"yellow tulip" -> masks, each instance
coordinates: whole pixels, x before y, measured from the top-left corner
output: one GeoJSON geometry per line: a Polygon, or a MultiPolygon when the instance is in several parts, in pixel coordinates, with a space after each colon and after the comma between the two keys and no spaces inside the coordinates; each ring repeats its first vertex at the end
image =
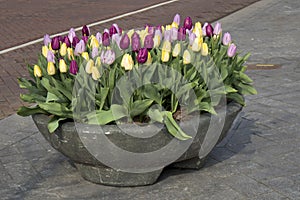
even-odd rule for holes
{"type": "Polygon", "coordinates": [[[180,43],[177,43],[174,48],[172,53],[173,57],[177,57],[180,53],[181,51],[181,47],[180,43]]]}
{"type": "Polygon", "coordinates": [[[200,22],[196,22],[198,23],[195,23],[195,26],[193,30],[193,34],[194,32],[197,37],[202,37],[203,33],[202,35],[202,26],[200,22]]]}
{"type": "Polygon", "coordinates": [[[42,75],[41,69],[38,65],[34,65],[34,76],[37,77],[41,77],[42,75]]]}
{"type": "Polygon", "coordinates": [[[62,59],[60,59],[59,64],[59,69],[61,73],[66,73],[67,71],[67,66],[64,60],[62,59]]]}
{"type": "Polygon", "coordinates": [[[164,50],[162,50],[162,53],[161,58],[162,62],[168,62],[170,57],[170,53],[168,51],[164,50]]]}
{"type": "Polygon", "coordinates": [[[100,74],[98,69],[96,69],[98,68],[94,66],[93,68],[92,66],[92,77],[94,80],[98,80],[100,78],[100,74]]]}
{"type": "Polygon", "coordinates": [[[91,74],[92,73],[92,69],[94,66],[94,62],[91,58],[87,63],[85,69],[88,74],[91,74]]]}
{"type": "Polygon", "coordinates": [[[170,25],[166,25],[165,31],[166,30],[171,30],[172,26],[170,25]]]}
{"type": "Polygon", "coordinates": [[[203,43],[201,49],[201,55],[203,56],[207,56],[208,54],[208,47],[207,43],[203,43]]]}
{"type": "Polygon", "coordinates": [[[74,60],[73,49],[69,47],[67,49],[68,59],[70,60],[74,60]]]}
{"type": "Polygon", "coordinates": [[[171,42],[166,40],[167,41],[164,41],[163,45],[162,50],[167,52],[170,53],[171,51],[171,42]]]}
{"type": "Polygon", "coordinates": [[[183,56],[183,64],[187,64],[191,63],[191,55],[189,51],[187,50],[185,50],[183,56]]]}
{"type": "Polygon", "coordinates": [[[139,35],[141,39],[143,45],[144,43],[145,38],[148,34],[148,31],[144,30],[139,31],[137,32],[139,35]]]}
{"type": "Polygon", "coordinates": [[[175,22],[174,21],[171,25],[172,28],[177,28],[178,30],[178,24],[175,22]]]}
{"type": "Polygon", "coordinates": [[[128,31],[127,34],[131,42],[131,38],[134,32],[135,32],[134,29],[132,29],[128,31]]]}
{"type": "Polygon", "coordinates": [[[52,62],[48,62],[47,69],[48,75],[54,75],[56,71],[55,68],[54,63],[52,62]]]}
{"type": "Polygon", "coordinates": [[[152,63],[152,57],[149,51],[148,54],[147,60],[145,64],[147,65],[151,65],[152,63]]]}
{"type": "Polygon", "coordinates": [[[101,65],[101,60],[99,56],[96,58],[95,66],[96,65],[98,67],[102,66],[101,65]]]}
{"type": "Polygon", "coordinates": [[[194,52],[198,52],[202,49],[201,48],[203,42],[203,38],[201,37],[197,37],[196,39],[195,37],[194,43],[193,41],[192,47],[191,47],[194,52]]]}
{"type": "Polygon", "coordinates": [[[121,64],[121,66],[125,68],[125,70],[132,70],[134,63],[132,58],[130,54],[125,54],[122,59],[121,64]]]}
{"type": "Polygon", "coordinates": [[[83,58],[88,61],[89,59],[89,54],[87,52],[83,52],[82,55],[83,58]]]}
{"type": "Polygon", "coordinates": [[[155,35],[153,39],[154,43],[154,48],[155,48],[159,47],[161,40],[160,35],[155,35]]]}
{"type": "Polygon", "coordinates": [[[67,52],[67,47],[66,43],[62,43],[61,48],[60,46],[60,51],[59,51],[61,56],[65,56],[67,52]]]}
{"type": "Polygon", "coordinates": [[[99,47],[99,43],[95,36],[93,34],[91,37],[90,46],[93,48],[98,48],[99,47]]]}
{"type": "Polygon", "coordinates": [[[49,50],[47,46],[43,46],[42,49],[42,55],[46,58],[47,58],[48,52],[49,50]]]}

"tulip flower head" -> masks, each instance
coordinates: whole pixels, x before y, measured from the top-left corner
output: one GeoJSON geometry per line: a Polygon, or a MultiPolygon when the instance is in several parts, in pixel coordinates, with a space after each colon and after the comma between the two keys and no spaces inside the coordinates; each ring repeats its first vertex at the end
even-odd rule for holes
{"type": "Polygon", "coordinates": [[[42,75],[41,69],[38,65],[34,65],[34,76],[37,77],[41,77],[42,75]]]}
{"type": "Polygon", "coordinates": [[[97,31],[96,38],[99,44],[102,44],[102,35],[99,31],[98,33],[97,31]]]}
{"type": "Polygon", "coordinates": [[[178,29],[174,27],[172,28],[171,29],[171,40],[174,41],[178,39],[178,29]]]}
{"type": "MultiPolygon", "coordinates": [[[[69,41],[72,43],[73,43],[73,39],[76,35],[75,30],[76,29],[72,28],[69,30],[68,37],[69,41]]],[[[75,46],[74,44],[73,46],[75,46]]]]}
{"type": "Polygon", "coordinates": [[[178,31],[178,40],[183,41],[186,39],[186,29],[184,27],[180,27],[178,31]]]}
{"type": "Polygon", "coordinates": [[[176,23],[178,27],[180,24],[180,16],[181,15],[177,14],[174,16],[173,23],[176,23]]]}
{"type": "Polygon", "coordinates": [[[125,68],[125,70],[132,70],[134,63],[132,58],[130,54],[124,54],[122,58],[121,65],[121,66],[125,68]]]}
{"type": "Polygon", "coordinates": [[[81,56],[86,60],[89,60],[89,56],[88,52],[82,52],[81,56]]]}
{"type": "Polygon", "coordinates": [[[70,73],[74,75],[76,75],[78,72],[78,65],[76,61],[74,60],[72,60],[70,64],[70,73]]]}
{"type": "Polygon", "coordinates": [[[201,46],[201,55],[203,56],[207,56],[208,54],[208,47],[207,43],[203,43],[201,46]]]}
{"type": "Polygon", "coordinates": [[[206,36],[211,37],[213,36],[213,32],[214,32],[213,28],[211,24],[207,24],[206,29],[206,36]]]}
{"type": "Polygon", "coordinates": [[[100,78],[100,74],[98,69],[96,68],[98,67],[93,66],[92,69],[92,77],[95,81],[99,79],[100,78]]]}
{"type": "Polygon", "coordinates": [[[147,65],[151,65],[152,63],[152,58],[150,52],[148,52],[148,55],[147,60],[145,64],[147,65]]]}
{"type": "Polygon", "coordinates": [[[78,55],[84,52],[86,48],[85,42],[82,40],[80,40],[78,44],[76,46],[74,51],[75,55],[78,55]]]}
{"type": "Polygon", "coordinates": [[[71,43],[68,37],[66,35],[63,40],[63,43],[65,43],[67,47],[71,47],[71,43]]]}
{"type": "Polygon", "coordinates": [[[109,34],[111,38],[114,34],[118,33],[116,27],[113,25],[112,25],[109,30],[109,34]]]}
{"type": "Polygon", "coordinates": [[[73,50],[73,48],[68,47],[67,50],[68,59],[70,60],[74,59],[73,50]]]}
{"type": "Polygon", "coordinates": [[[146,62],[148,57],[148,52],[147,48],[142,48],[138,51],[137,58],[138,63],[142,64],[146,62]]]}
{"type": "Polygon", "coordinates": [[[195,33],[190,33],[189,36],[189,45],[193,45],[194,41],[196,37],[195,33]]]}
{"type": "Polygon", "coordinates": [[[42,49],[42,55],[46,58],[47,58],[48,52],[49,50],[47,46],[43,46],[42,49]]]}
{"type": "Polygon", "coordinates": [[[66,43],[62,43],[61,48],[60,46],[60,51],[59,51],[61,56],[65,56],[67,52],[67,47],[66,43]]]}
{"type": "Polygon", "coordinates": [[[67,71],[67,66],[64,60],[62,59],[60,59],[59,62],[59,71],[62,73],[66,73],[67,71]]]}
{"type": "Polygon", "coordinates": [[[87,43],[89,38],[87,37],[89,36],[82,36],[82,40],[83,40],[86,45],[87,43]]]}
{"type": "Polygon", "coordinates": [[[131,38],[132,51],[138,52],[141,47],[140,40],[140,36],[135,32],[134,32],[131,38]]]}
{"type": "Polygon", "coordinates": [[[185,50],[183,54],[183,64],[190,64],[191,62],[191,55],[189,51],[187,50],[185,50]]]}
{"type": "Polygon", "coordinates": [[[97,47],[93,47],[92,50],[92,54],[91,54],[93,59],[94,58],[97,56],[98,56],[99,52],[99,51],[97,47]]]}
{"type": "Polygon", "coordinates": [[[179,56],[181,51],[181,47],[180,43],[177,43],[174,47],[173,51],[172,52],[172,56],[174,57],[178,57],[179,56]]]}
{"type": "Polygon", "coordinates": [[[105,46],[109,46],[110,44],[110,37],[108,32],[104,32],[102,36],[102,44],[105,46]]]}
{"type": "Polygon", "coordinates": [[[220,35],[222,32],[221,23],[217,22],[214,29],[213,34],[216,35],[220,35]]]}
{"type": "Polygon", "coordinates": [[[154,44],[154,42],[152,34],[150,34],[146,36],[144,42],[144,47],[148,49],[149,50],[151,50],[153,48],[154,44]]]}
{"type": "Polygon", "coordinates": [[[47,54],[47,61],[50,62],[55,63],[55,56],[53,52],[52,51],[48,51],[47,54]]]}
{"type": "Polygon", "coordinates": [[[154,46],[153,44],[154,48],[160,47],[159,46],[161,41],[161,37],[158,33],[157,35],[155,35],[153,39],[154,43],[154,46]]]}
{"type": "Polygon", "coordinates": [[[236,49],[237,49],[236,45],[232,43],[232,44],[229,45],[227,53],[228,57],[234,57],[236,53],[236,49]]]}
{"type": "Polygon", "coordinates": [[[85,69],[85,71],[89,74],[93,73],[92,72],[92,68],[94,67],[94,62],[91,58],[87,63],[85,69]]]}
{"type": "Polygon", "coordinates": [[[54,75],[56,71],[55,67],[53,62],[48,62],[47,69],[48,76],[49,75],[54,75]]]}
{"type": "Polygon", "coordinates": [[[45,35],[44,36],[44,41],[43,39],[44,45],[44,46],[48,46],[49,44],[50,42],[51,44],[51,39],[49,35],[47,34],[45,35]]]}
{"type": "Polygon", "coordinates": [[[121,37],[120,44],[120,48],[123,50],[125,50],[129,48],[130,43],[130,39],[128,35],[126,34],[125,34],[121,37]]]}
{"type": "Polygon", "coordinates": [[[202,37],[203,35],[202,26],[201,28],[201,23],[200,22],[196,22],[195,25],[194,29],[193,30],[193,34],[194,32],[197,37],[202,37]]]}
{"type": "Polygon", "coordinates": [[[76,47],[76,46],[79,42],[80,41],[78,37],[76,35],[73,39],[72,46],[75,47],[76,47]]]}
{"type": "Polygon", "coordinates": [[[161,58],[162,62],[168,62],[170,57],[170,52],[163,50],[162,51],[161,58]]]}
{"type": "Polygon", "coordinates": [[[208,35],[206,33],[206,28],[208,24],[209,23],[205,22],[202,28],[203,37],[204,36],[208,35]]]}
{"type": "Polygon", "coordinates": [[[109,49],[110,50],[102,51],[101,55],[101,59],[102,63],[104,63],[108,65],[111,65],[115,60],[115,52],[113,50],[109,49]]]}
{"type": "Polygon", "coordinates": [[[90,31],[88,27],[85,25],[82,27],[82,36],[89,36],[90,35],[90,31]]]}
{"type": "Polygon", "coordinates": [[[60,40],[58,36],[54,37],[51,41],[51,46],[53,50],[58,50],[60,47],[60,40]]]}
{"type": "Polygon", "coordinates": [[[222,44],[226,46],[229,45],[231,42],[231,37],[230,33],[226,32],[223,37],[222,43],[224,43],[222,44]]]}
{"type": "Polygon", "coordinates": [[[170,30],[166,30],[164,33],[164,40],[167,41],[171,41],[171,31],[170,30]]]}
{"type": "Polygon", "coordinates": [[[201,37],[197,37],[194,41],[192,45],[192,51],[197,52],[198,52],[202,49],[201,48],[203,42],[203,38],[201,37]]]}
{"type": "Polygon", "coordinates": [[[190,18],[189,16],[185,18],[183,26],[185,29],[191,30],[192,26],[193,26],[191,16],[190,18]]]}

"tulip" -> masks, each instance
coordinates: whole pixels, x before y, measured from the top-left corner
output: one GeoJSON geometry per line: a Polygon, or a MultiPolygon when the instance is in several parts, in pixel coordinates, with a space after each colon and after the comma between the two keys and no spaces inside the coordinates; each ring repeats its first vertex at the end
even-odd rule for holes
{"type": "Polygon", "coordinates": [[[152,35],[155,33],[155,27],[151,26],[148,26],[148,33],[152,35]]]}
{"type": "Polygon", "coordinates": [[[66,35],[63,40],[63,43],[65,43],[67,47],[71,47],[71,43],[68,37],[66,35]]]}
{"type": "Polygon", "coordinates": [[[94,67],[94,62],[91,58],[87,63],[85,69],[85,71],[89,74],[93,73],[92,72],[92,68],[94,67]]]}
{"type": "Polygon", "coordinates": [[[152,34],[150,34],[145,37],[144,46],[146,48],[149,50],[151,50],[153,48],[154,44],[154,42],[152,34]]]}
{"type": "Polygon", "coordinates": [[[132,38],[132,36],[135,32],[134,29],[132,29],[128,31],[127,34],[131,41],[132,38]]]}
{"type": "Polygon", "coordinates": [[[95,36],[91,36],[90,45],[92,48],[98,48],[99,47],[99,43],[96,37],[95,36]]]}
{"type": "Polygon", "coordinates": [[[133,51],[137,52],[140,48],[141,44],[140,46],[140,36],[135,32],[132,36],[131,40],[132,44],[131,43],[132,47],[132,51],[133,51]]]}
{"type": "Polygon", "coordinates": [[[102,51],[101,55],[101,59],[102,63],[104,63],[110,65],[115,61],[115,52],[112,50],[108,50],[106,51],[102,51]]]}
{"type": "Polygon", "coordinates": [[[186,29],[182,27],[180,27],[178,31],[178,40],[183,41],[186,39],[186,29]]]}
{"type": "Polygon", "coordinates": [[[208,47],[207,43],[203,43],[201,46],[201,55],[203,56],[207,56],[208,54],[208,47]]]}
{"type": "Polygon", "coordinates": [[[197,37],[202,37],[203,34],[202,31],[203,33],[202,29],[201,24],[202,23],[198,22],[194,24],[196,25],[195,26],[193,30],[193,34],[194,32],[197,37]]]}
{"type": "Polygon", "coordinates": [[[180,54],[181,50],[181,46],[180,43],[177,43],[174,48],[172,52],[172,56],[175,57],[176,57],[180,54]]]}
{"type": "Polygon", "coordinates": [[[58,50],[60,47],[60,42],[59,37],[54,37],[51,42],[51,46],[53,50],[58,50]]]}
{"type": "Polygon", "coordinates": [[[93,68],[92,66],[92,77],[95,81],[99,79],[100,78],[100,74],[98,69],[96,69],[98,68],[94,66],[93,68]]]}
{"type": "Polygon", "coordinates": [[[89,38],[87,37],[89,36],[82,36],[82,40],[83,40],[86,45],[87,43],[89,38]]]}
{"type": "Polygon", "coordinates": [[[192,45],[193,44],[196,37],[197,36],[193,33],[190,33],[189,36],[189,45],[192,45]]]}
{"type": "Polygon", "coordinates": [[[102,44],[105,46],[109,46],[110,44],[109,33],[105,32],[104,32],[102,36],[102,44]]]}
{"type": "Polygon", "coordinates": [[[173,23],[176,23],[179,27],[180,23],[180,16],[181,15],[177,14],[174,16],[173,23]]]}
{"type": "Polygon", "coordinates": [[[153,47],[155,48],[159,47],[161,40],[161,36],[158,34],[154,36],[153,41],[154,42],[153,47]]]}
{"type": "Polygon", "coordinates": [[[206,36],[211,37],[213,36],[213,30],[214,32],[212,25],[211,24],[207,24],[206,29],[206,36]]]}
{"type": "Polygon", "coordinates": [[[171,41],[171,31],[170,30],[166,30],[164,33],[164,40],[167,41],[171,41]]]}
{"type": "Polygon", "coordinates": [[[121,35],[117,34],[113,34],[115,35],[112,35],[112,41],[116,43],[120,50],[120,45],[121,35]]]}
{"type": "Polygon", "coordinates": [[[112,36],[113,35],[117,33],[117,31],[116,27],[112,25],[109,30],[109,34],[111,38],[112,36]]]}
{"type": "Polygon", "coordinates": [[[59,51],[61,56],[65,56],[67,52],[67,47],[66,43],[62,43],[61,48],[60,46],[60,51],[59,51]]]}
{"type": "Polygon", "coordinates": [[[192,27],[193,26],[191,16],[190,18],[189,16],[185,18],[183,26],[184,28],[190,30],[192,27]]]}
{"type": "Polygon", "coordinates": [[[49,50],[47,46],[43,46],[42,49],[42,55],[46,58],[47,58],[48,52],[49,50]]]}
{"type": "Polygon", "coordinates": [[[94,57],[98,56],[99,52],[97,47],[93,47],[92,52],[92,58],[96,58],[94,57]]]}
{"type": "Polygon", "coordinates": [[[43,39],[44,45],[44,46],[48,46],[49,44],[50,42],[51,44],[51,39],[49,35],[47,34],[45,35],[44,36],[44,41],[43,39]]]}
{"type": "Polygon", "coordinates": [[[130,54],[124,54],[123,58],[122,56],[121,66],[125,68],[125,70],[132,70],[134,63],[132,58],[130,54]]]}
{"type": "Polygon", "coordinates": [[[221,34],[222,30],[221,25],[221,23],[217,22],[215,26],[214,31],[213,30],[214,35],[218,35],[221,34]]]}
{"type": "Polygon", "coordinates": [[[48,75],[54,75],[56,71],[55,68],[54,63],[52,62],[48,62],[47,69],[48,75]]]}
{"type": "Polygon", "coordinates": [[[52,51],[48,51],[47,54],[47,61],[50,62],[55,63],[55,56],[53,52],[52,51]]]}
{"type": "Polygon", "coordinates": [[[82,36],[89,36],[90,35],[90,31],[88,27],[85,25],[82,27],[82,36]]]}
{"type": "Polygon", "coordinates": [[[129,49],[128,48],[130,44],[130,39],[128,35],[126,34],[124,34],[121,38],[120,43],[120,48],[123,50],[129,49]]]}
{"type": "Polygon", "coordinates": [[[59,64],[59,69],[61,73],[66,73],[67,71],[67,66],[64,60],[65,59],[60,59],[59,64]]]}
{"type": "MultiPolygon", "coordinates": [[[[68,38],[71,43],[73,43],[73,38],[76,37],[75,29],[73,28],[71,28],[68,34],[68,38]]],[[[73,46],[75,46],[74,44],[73,46]]]]}
{"type": "Polygon", "coordinates": [[[146,62],[148,57],[148,50],[145,48],[141,48],[138,52],[137,57],[137,61],[142,64],[146,62]]]}
{"type": "Polygon", "coordinates": [[[172,21],[171,28],[175,28],[178,29],[178,25],[179,26],[177,23],[173,22],[172,21]]]}
{"type": "Polygon", "coordinates": [[[163,45],[162,50],[170,53],[171,51],[171,42],[166,40],[167,41],[164,41],[163,45]]]}
{"type": "Polygon", "coordinates": [[[74,75],[76,75],[78,72],[78,65],[76,61],[74,60],[72,60],[70,64],[70,73],[74,75]]]}
{"type": "Polygon", "coordinates": [[[111,26],[114,26],[117,31],[118,34],[122,34],[122,29],[115,23],[111,26]]]}
{"type": "Polygon", "coordinates": [[[70,60],[74,59],[73,50],[72,48],[68,47],[67,49],[68,59],[70,60]]]}
{"type": "Polygon", "coordinates": [[[152,64],[152,58],[150,52],[148,52],[147,60],[145,64],[148,65],[152,64]]]}
{"type": "Polygon", "coordinates": [[[171,30],[172,26],[170,25],[166,25],[165,31],[166,30],[171,30]]]}
{"type": "Polygon", "coordinates": [[[224,46],[225,44],[226,46],[230,44],[231,42],[231,37],[230,33],[226,32],[223,37],[223,38],[222,42],[224,46]]]}
{"type": "Polygon", "coordinates": [[[202,49],[201,48],[203,42],[203,38],[197,37],[194,41],[192,45],[192,51],[197,52],[198,52],[202,49]]]}
{"type": "Polygon", "coordinates": [[[174,27],[171,29],[171,40],[174,41],[178,39],[178,29],[174,27]]]}
{"type": "Polygon", "coordinates": [[[64,38],[61,36],[57,36],[60,42],[64,42],[63,41],[64,38]]]}
{"type": "Polygon", "coordinates": [[[204,36],[208,35],[206,33],[206,28],[208,24],[209,23],[204,23],[203,27],[202,28],[203,37],[204,36]]]}
{"type": "Polygon", "coordinates": [[[75,55],[78,55],[84,52],[86,47],[85,48],[85,44],[83,40],[80,40],[78,44],[76,46],[74,51],[75,55]]]}
{"type": "Polygon", "coordinates": [[[156,26],[156,31],[160,31],[162,34],[163,30],[161,25],[157,25],[159,26],[156,26]]]}
{"type": "Polygon", "coordinates": [[[42,75],[41,69],[38,65],[34,65],[34,76],[37,77],[41,77],[42,75]]]}
{"type": "Polygon", "coordinates": [[[89,60],[89,56],[88,52],[82,52],[81,56],[86,60],[89,60]]]}
{"type": "Polygon", "coordinates": [[[191,55],[189,51],[187,50],[185,50],[183,54],[183,64],[190,64],[191,62],[191,55]]]}
{"type": "Polygon", "coordinates": [[[230,45],[227,52],[228,57],[231,57],[235,56],[237,47],[236,46],[236,45],[232,43],[231,45],[230,43],[230,45]]]}
{"type": "Polygon", "coordinates": [[[75,47],[76,47],[76,46],[79,42],[80,41],[78,37],[76,35],[73,39],[72,46],[75,47]]]}
{"type": "Polygon", "coordinates": [[[101,65],[101,60],[99,56],[96,58],[95,66],[96,65],[98,67],[102,66],[101,65]]]}
{"type": "Polygon", "coordinates": [[[169,61],[170,53],[168,51],[164,50],[162,50],[162,53],[161,58],[162,62],[168,62],[169,61]]]}
{"type": "Polygon", "coordinates": [[[162,36],[162,31],[160,30],[155,30],[154,37],[157,35],[161,36],[160,37],[161,40],[162,36]]]}
{"type": "Polygon", "coordinates": [[[98,33],[97,31],[96,38],[99,44],[102,44],[102,35],[99,31],[98,33]]]}
{"type": "Polygon", "coordinates": [[[142,31],[137,31],[137,33],[139,36],[142,44],[144,44],[144,41],[147,34],[148,36],[148,31],[146,30],[140,30],[142,31]]]}

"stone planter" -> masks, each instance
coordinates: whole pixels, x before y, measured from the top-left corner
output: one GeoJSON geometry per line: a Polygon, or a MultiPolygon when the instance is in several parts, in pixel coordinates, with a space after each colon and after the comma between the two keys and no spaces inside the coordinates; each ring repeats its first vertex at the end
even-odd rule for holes
{"type": "MultiPolygon", "coordinates": [[[[206,155],[199,157],[199,150],[205,151],[206,146],[203,143],[210,124],[211,114],[205,114],[201,115],[200,119],[196,120],[192,118],[181,123],[181,128],[188,134],[196,128],[196,132],[192,140],[186,141],[180,141],[172,137],[164,127],[156,134],[151,137],[144,138],[138,137],[134,137],[123,132],[124,128],[132,132],[139,131],[146,133],[156,128],[154,124],[145,125],[138,130],[130,124],[125,125],[122,127],[115,125],[95,126],[97,125],[80,124],[72,122],[68,122],[62,123],[55,133],[50,134],[47,128],[47,124],[49,119],[47,115],[37,114],[32,116],[36,125],[47,141],[57,150],[69,158],[76,166],[83,178],[91,182],[117,186],[135,186],[153,184],[157,179],[165,166],[161,166],[157,164],[155,159],[144,165],[148,167],[148,170],[144,171],[124,170],[115,168],[105,164],[95,157],[95,152],[91,152],[87,145],[95,145],[95,141],[103,136],[117,146],[125,151],[132,152],[139,154],[158,151],[173,141],[175,145],[170,147],[167,151],[176,154],[176,145],[182,145],[187,147],[184,152],[180,153],[169,166],[183,168],[198,169],[202,167],[205,161],[206,155]],[[154,167],[151,168],[152,162],[154,167]],[[86,134],[87,137],[82,137],[86,134]]],[[[234,120],[242,108],[239,104],[232,102],[227,105],[226,112],[219,113],[217,117],[223,115],[225,120],[223,127],[217,139],[213,144],[213,147],[225,137],[234,120]]],[[[120,155],[114,155],[114,149],[103,150],[98,153],[109,156],[112,152],[111,161],[122,159],[120,155]]],[[[134,159],[127,162],[132,166],[139,165],[145,161],[134,159]]],[[[161,153],[162,158],[165,153],[161,153]]],[[[212,149],[206,149],[209,151],[212,149]]]]}

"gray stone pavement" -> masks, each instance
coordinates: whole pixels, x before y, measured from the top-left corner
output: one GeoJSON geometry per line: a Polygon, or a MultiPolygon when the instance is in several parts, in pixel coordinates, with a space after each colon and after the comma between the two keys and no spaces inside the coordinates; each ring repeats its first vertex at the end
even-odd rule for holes
{"type": "Polygon", "coordinates": [[[220,20],[223,24],[224,31],[230,31],[241,51],[252,51],[251,63],[280,64],[283,68],[272,70],[254,70],[248,71],[249,76],[253,78],[259,94],[255,96],[247,97],[247,105],[240,116],[236,121],[228,137],[213,150],[205,167],[198,171],[169,169],[165,170],[157,183],[153,185],[144,187],[129,187],[121,188],[98,185],[90,183],[82,179],[75,169],[64,156],[52,149],[34,126],[31,118],[23,118],[13,115],[0,121],[0,199],[116,199],[120,200],[131,199],[257,199],[300,199],[300,113],[300,59],[299,55],[300,35],[300,1],[290,0],[263,0],[220,20]]]}

